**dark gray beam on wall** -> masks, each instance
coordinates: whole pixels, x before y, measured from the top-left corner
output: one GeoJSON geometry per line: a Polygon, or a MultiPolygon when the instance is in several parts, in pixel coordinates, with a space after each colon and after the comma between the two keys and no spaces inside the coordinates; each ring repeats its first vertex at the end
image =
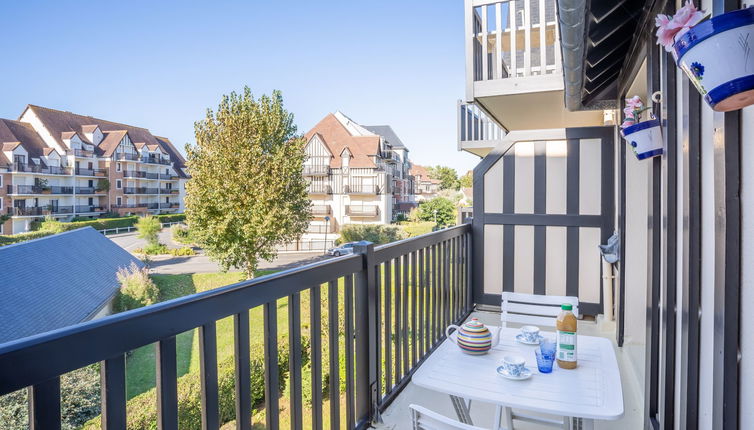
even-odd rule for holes
{"type": "MultiPolygon", "coordinates": [[[[571,138],[567,140],[566,179],[566,213],[569,215],[575,215],[579,213],[580,203],[580,192],[579,188],[580,184],[580,147],[578,139],[571,138]]],[[[566,234],[566,296],[578,296],[579,266],[579,228],[574,226],[568,226],[566,234]]]]}
{"type": "MultiPolygon", "coordinates": [[[[534,214],[545,214],[547,210],[546,207],[546,185],[547,177],[546,170],[547,166],[546,153],[546,147],[547,143],[543,141],[538,141],[534,143],[535,147],[534,162],[534,214]]],[[[534,267],[546,268],[546,226],[542,225],[534,226],[534,267]]],[[[533,274],[533,290],[534,294],[546,294],[546,270],[535,270],[533,274]]]]}
{"type": "MultiPolygon", "coordinates": [[[[503,229],[503,259],[502,263],[503,267],[503,291],[514,291],[515,257],[515,225],[505,225],[503,229]]],[[[512,152],[503,156],[503,214],[513,214],[515,210],[515,152],[511,151],[512,152]]],[[[485,217],[489,221],[495,218],[485,217]]]]}

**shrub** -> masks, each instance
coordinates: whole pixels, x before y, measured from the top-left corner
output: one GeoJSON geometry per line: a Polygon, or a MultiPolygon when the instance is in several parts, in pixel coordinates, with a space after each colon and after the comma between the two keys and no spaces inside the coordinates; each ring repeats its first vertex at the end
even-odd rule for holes
{"type": "Polygon", "coordinates": [[[65,228],[64,223],[57,220],[50,216],[47,216],[41,224],[39,231],[45,231],[50,232],[54,234],[63,232],[69,230],[65,228]]]}
{"type": "Polygon", "coordinates": [[[146,240],[149,246],[154,247],[158,244],[158,235],[162,227],[160,221],[156,218],[150,215],[148,215],[138,219],[136,226],[138,233],[137,237],[146,240]]]}
{"type": "Polygon", "coordinates": [[[12,244],[40,238],[54,234],[53,232],[47,231],[30,231],[32,232],[21,233],[13,235],[0,235],[0,246],[12,244]]]}
{"type": "Polygon", "coordinates": [[[410,222],[400,223],[401,228],[402,228],[408,237],[413,237],[421,235],[432,232],[434,227],[435,227],[435,223],[430,221],[421,221],[419,222],[410,222]]]}
{"type": "Polygon", "coordinates": [[[183,247],[175,249],[169,249],[168,252],[170,255],[177,256],[191,256],[196,255],[196,252],[192,249],[194,248],[189,247],[185,246],[187,247],[183,247]]]}
{"type": "MultiPolygon", "coordinates": [[[[201,430],[201,383],[200,372],[189,372],[178,379],[178,428],[185,430],[201,430]]],[[[221,423],[226,423],[235,419],[235,365],[233,356],[230,356],[218,363],[218,401],[221,423]]],[[[157,419],[156,398],[156,389],[152,389],[129,400],[127,404],[127,430],[153,428],[157,419]]],[[[256,406],[264,403],[264,358],[262,350],[253,350],[250,360],[252,405],[256,406]]],[[[279,391],[284,392],[289,362],[289,351],[287,341],[280,341],[278,345],[278,367],[279,391]]],[[[302,336],[302,367],[307,365],[309,358],[309,343],[308,338],[302,336]]],[[[84,430],[93,430],[101,428],[101,416],[85,423],[84,430]]]]}
{"type": "Polygon", "coordinates": [[[442,197],[437,197],[433,199],[421,202],[419,205],[417,214],[419,219],[423,221],[435,221],[440,226],[454,225],[456,218],[456,208],[452,201],[442,197]]]}
{"type": "Polygon", "coordinates": [[[359,241],[367,241],[372,242],[377,245],[397,241],[405,238],[406,236],[403,230],[397,226],[391,225],[369,224],[350,224],[345,226],[341,229],[339,241],[341,243],[359,241]]]}
{"type": "MultiPolygon", "coordinates": [[[[99,364],[94,364],[66,374],[61,377],[61,411],[62,429],[67,430],[78,429],[88,421],[100,414],[100,383],[99,364]]],[[[28,405],[27,390],[23,389],[0,397],[0,420],[3,430],[28,430],[28,405]]]]}
{"type": "Polygon", "coordinates": [[[122,268],[117,272],[117,278],[121,286],[113,305],[115,312],[121,312],[153,304],[159,302],[159,289],[150,278],[146,269],[139,268],[134,262],[128,269],[122,268]]]}
{"type": "Polygon", "coordinates": [[[179,213],[181,214],[167,214],[155,215],[154,217],[158,219],[162,223],[176,222],[180,222],[185,221],[185,214],[179,213]]]}
{"type": "Polygon", "coordinates": [[[176,224],[171,227],[171,232],[173,241],[183,244],[193,244],[191,237],[189,228],[187,226],[180,224],[176,224]]]}

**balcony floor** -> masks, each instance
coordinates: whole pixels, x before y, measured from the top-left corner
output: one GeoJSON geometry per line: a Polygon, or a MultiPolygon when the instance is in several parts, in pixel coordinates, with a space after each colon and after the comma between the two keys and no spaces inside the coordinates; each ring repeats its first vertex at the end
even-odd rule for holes
{"type": "MultiPolygon", "coordinates": [[[[614,341],[615,337],[614,322],[579,321],[579,334],[604,337],[612,340],[620,369],[624,402],[624,417],[616,421],[595,421],[594,429],[636,429],[643,428],[643,376],[637,375],[630,361],[635,348],[618,348],[614,341]]],[[[383,423],[373,428],[380,429],[408,430],[412,428],[409,409],[409,404],[417,404],[456,419],[452,403],[447,395],[425,389],[410,383],[382,415],[383,423]]],[[[471,408],[471,414],[474,424],[483,428],[491,428],[495,409],[493,405],[474,402],[471,408]]],[[[500,325],[499,313],[477,311],[471,315],[488,325],[500,325]]],[[[543,429],[551,427],[515,421],[515,429],[543,429]]]]}

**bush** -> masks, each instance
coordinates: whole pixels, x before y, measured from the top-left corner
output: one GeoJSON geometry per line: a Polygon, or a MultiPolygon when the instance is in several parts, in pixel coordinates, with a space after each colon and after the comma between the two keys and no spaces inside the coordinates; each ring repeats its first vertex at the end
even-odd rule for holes
{"type": "MultiPolygon", "coordinates": [[[[100,383],[99,364],[94,364],[66,374],[61,377],[61,409],[62,429],[67,430],[78,429],[88,421],[100,414],[100,383]]],[[[3,430],[28,430],[28,405],[27,390],[23,389],[0,397],[0,420],[3,430]]]]}
{"type": "Polygon", "coordinates": [[[359,241],[367,241],[372,242],[376,245],[388,243],[406,238],[405,232],[400,227],[392,225],[368,224],[350,224],[344,226],[341,230],[338,242],[341,243],[359,241]]]}
{"type": "Polygon", "coordinates": [[[159,290],[149,276],[146,269],[139,268],[134,262],[128,269],[123,268],[118,271],[116,276],[121,286],[119,291],[114,301],[113,306],[115,312],[121,312],[153,304],[159,302],[159,290]]]}
{"type": "Polygon", "coordinates": [[[137,237],[146,240],[149,246],[153,248],[158,245],[158,235],[161,230],[162,226],[159,220],[151,215],[147,215],[138,219],[136,226],[138,233],[137,237]]]}
{"type": "Polygon", "coordinates": [[[32,232],[21,233],[13,235],[0,235],[0,246],[12,244],[40,238],[48,236],[54,234],[53,232],[45,231],[30,231],[32,232]]]}
{"type": "Polygon", "coordinates": [[[180,224],[176,224],[171,227],[171,233],[173,241],[183,244],[192,244],[193,242],[191,238],[190,231],[188,227],[184,225],[180,224]]]}
{"type": "Polygon", "coordinates": [[[162,223],[176,222],[180,222],[185,221],[185,214],[180,213],[182,214],[167,214],[155,215],[154,217],[158,219],[162,223]]]}
{"type": "Polygon", "coordinates": [[[435,227],[435,223],[430,221],[422,221],[418,222],[407,222],[399,224],[404,231],[408,237],[413,237],[421,235],[432,232],[434,227],[435,227]]]}
{"type": "Polygon", "coordinates": [[[452,201],[446,198],[441,197],[437,197],[433,199],[421,202],[419,205],[417,213],[418,218],[423,221],[435,221],[440,226],[454,225],[456,220],[456,208],[452,201]]]}
{"type": "MultiPolygon", "coordinates": [[[[178,428],[185,430],[201,430],[201,382],[200,373],[196,371],[182,376],[178,379],[178,428]]],[[[235,419],[235,369],[234,356],[230,356],[218,363],[218,390],[220,419],[221,423],[226,423],[235,419]]],[[[129,400],[127,404],[127,430],[153,428],[157,419],[156,398],[156,389],[152,389],[129,400]]],[[[264,357],[262,349],[253,350],[250,360],[252,405],[256,406],[264,403],[264,357]]],[[[279,388],[281,395],[285,388],[289,362],[289,351],[287,341],[280,341],[278,345],[278,368],[279,388]]],[[[309,360],[309,343],[308,338],[302,336],[302,367],[306,366],[309,360]]],[[[85,423],[84,430],[93,430],[101,428],[101,416],[85,423]]]]}
{"type": "Polygon", "coordinates": [[[61,233],[67,231],[63,223],[57,220],[50,216],[47,216],[41,224],[39,230],[40,231],[45,231],[50,232],[54,234],[61,233]]]}
{"type": "Polygon", "coordinates": [[[183,247],[175,249],[169,249],[168,252],[170,255],[177,256],[191,256],[196,255],[196,252],[192,249],[194,248],[189,247],[185,246],[187,247],[183,247]]]}

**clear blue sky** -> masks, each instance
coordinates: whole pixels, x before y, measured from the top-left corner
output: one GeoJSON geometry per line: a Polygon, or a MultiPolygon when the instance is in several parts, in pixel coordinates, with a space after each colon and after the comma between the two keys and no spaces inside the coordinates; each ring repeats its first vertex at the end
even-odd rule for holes
{"type": "Polygon", "coordinates": [[[248,85],[256,95],[280,88],[288,109],[294,113],[300,134],[305,132],[327,113],[341,110],[356,121],[366,125],[390,124],[408,147],[415,163],[451,165],[462,173],[476,165],[478,157],[456,151],[456,102],[464,92],[463,0],[351,1],[214,1],[210,2],[136,1],[120,2],[82,1],[10,2],[3,7],[3,68],[0,84],[0,117],[16,119],[26,104],[36,104],[149,128],[155,134],[167,136],[182,150],[185,143],[193,141],[193,122],[202,118],[207,107],[216,107],[221,95],[248,85]]]}

